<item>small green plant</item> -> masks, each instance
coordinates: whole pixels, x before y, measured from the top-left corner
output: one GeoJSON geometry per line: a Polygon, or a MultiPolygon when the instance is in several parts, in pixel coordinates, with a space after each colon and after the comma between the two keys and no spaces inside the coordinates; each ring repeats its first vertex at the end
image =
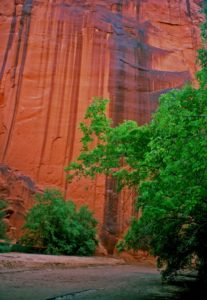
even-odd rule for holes
{"type": "Polygon", "coordinates": [[[5,209],[7,205],[6,201],[0,199],[0,253],[10,252],[10,245],[7,239],[6,232],[7,227],[4,221],[5,213],[5,209]]]}
{"type": "Polygon", "coordinates": [[[11,247],[10,243],[6,242],[0,242],[0,253],[6,253],[11,251],[11,247]]]}
{"type": "Polygon", "coordinates": [[[0,199],[0,239],[5,239],[6,237],[6,225],[4,221],[5,213],[4,209],[6,208],[6,202],[4,200],[0,199]]]}
{"type": "Polygon", "coordinates": [[[92,255],[96,248],[97,243],[96,236],[96,228],[97,222],[86,206],[82,206],[78,211],[75,205],[72,201],[64,201],[63,195],[57,190],[51,190],[47,189],[43,194],[36,194],[36,203],[29,211],[26,217],[26,221],[24,227],[25,232],[19,243],[23,246],[43,253],[52,254],[79,255],[92,255]]]}

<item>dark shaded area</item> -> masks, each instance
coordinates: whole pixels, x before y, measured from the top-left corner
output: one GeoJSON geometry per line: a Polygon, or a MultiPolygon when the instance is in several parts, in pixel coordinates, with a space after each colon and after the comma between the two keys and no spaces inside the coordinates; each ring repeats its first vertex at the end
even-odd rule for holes
{"type": "Polygon", "coordinates": [[[104,212],[104,219],[103,226],[102,228],[100,237],[102,242],[104,246],[107,250],[109,254],[113,254],[114,248],[117,242],[118,238],[119,229],[118,222],[118,212],[119,196],[117,192],[116,191],[116,180],[112,178],[106,178],[106,188],[104,212]]]}
{"type": "Polygon", "coordinates": [[[176,299],[179,300],[192,300],[199,299],[199,300],[203,299],[207,299],[207,287],[206,282],[198,282],[194,279],[190,279],[186,280],[175,283],[175,285],[179,287],[180,285],[184,290],[178,294],[176,299]]]}
{"type": "Polygon", "coordinates": [[[189,17],[191,17],[191,8],[190,1],[188,0],[186,0],[187,12],[189,17]]]}

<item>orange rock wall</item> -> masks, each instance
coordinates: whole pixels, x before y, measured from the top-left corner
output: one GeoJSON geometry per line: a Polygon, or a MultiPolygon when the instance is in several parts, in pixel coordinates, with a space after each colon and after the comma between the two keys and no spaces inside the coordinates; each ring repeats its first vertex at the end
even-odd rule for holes
{"type": "MultiPolygon", "coordinates": [[[[129,218],[133,210],[132,197],[124,192],[119,198],[114,191],[114,183],[98,177],[94,182],[83,180],[68,186],[63,168],[78,155],[80,149],[78,124],[83,118],[84,113],[93,96],[110,98],[109,114],[116,124],[125,119],[135,119],[141,124],[149,121],[151,113],[156,109],[159,95],[174,87],[179,87],[186,81],[192,79],[196,68],[195,64],[196,50],[200,44],[198,24],[203,20],[200,11],[202,1],[196,0],[78,0],[0,0],[0,162],[20,171],[31,178],[40,186],[60,187],[66,195],[80,204],[86,203],[93,209],[103,229],[103,239],[108,248],[113,247],[113,240],[128,227],[129,218]]],[[[28,200],[22,195],[24,209],[29,207],[28,200]]]]}

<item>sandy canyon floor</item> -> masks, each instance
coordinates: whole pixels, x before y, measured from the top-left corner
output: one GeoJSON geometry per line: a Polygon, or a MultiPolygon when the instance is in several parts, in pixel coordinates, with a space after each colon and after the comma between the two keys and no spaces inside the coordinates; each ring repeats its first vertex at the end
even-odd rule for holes
{"type": "Polygon", "coordinates": [[[56,300],[79,299],[120,300],[151,300],[180,299],[180,293],[185,288],[172,285],[162,284],[159,273],[153,265],[146,262],[141,262],[134,264],[128,264],[121,259],[110,257],[75,257],[10,253],[0,254],[0,300],[56,300]]]}

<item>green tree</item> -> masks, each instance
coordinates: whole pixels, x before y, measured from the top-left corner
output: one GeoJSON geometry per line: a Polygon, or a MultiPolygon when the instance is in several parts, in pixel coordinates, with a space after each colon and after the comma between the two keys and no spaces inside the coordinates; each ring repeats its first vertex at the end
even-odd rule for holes
{"type": "Polygon", "coordinates": [[[111,119],[106,116],[106,106],[109,101],[105,99],[98,98],[94,98],[93,102],[87,109],[84,120],[79,126],[83,136],[81,140],[82,144],[81,152],[75,162],[71,162],[65,169],[67,173],[67,177],[70,182],[76,177],[88,176],[93,178],[98,174],[104,174],[107,176],[112,176],[117,179],[118,187],[119,191],[124,185],[135,189],[143,176],[140,171],[141,166],[143,166],[142,173],[145,170],[143,165],[145,153],[147,151],[150,138],[149,126],[140,126],[134,121],[126,121],[119,125],[114,127],[111,119]]]}
{"type": "Polygon", "coordinates": [[[126,247],[136,249],[143,248],[158,258],[158,266],[163,269],[163,275],[168,276],[185,267],[191,265],[198,269],[201,276],[207,266],[207,146],[207,89],[196,89],[191,86],[186,86],[180,90],[175,90],[161,97],[159,110],[158,110],[149,126],[151,134],[151,139],[149,143],[149,150],[145,156],[145,163],[147,167],[146,178],[140,182],[139,189],[139,195],[137,203],[137,208],[142,210],[142,217],[138,220],[134,220],[130,229],[125,238],[125,243],[126,247]]]}
{"type": "MultiPolygon", "coordinates": [[[[71,164],[67,169],[70,173],[70,178],[74,176],[94,176],[99,173],[103,173],[115,177],[119,183],[119,187],[127,186],[138,190],[137,208],[143,212],[140,220],[134,219],[123,243],[119,244],[119,248],[123,246],[129,248],[146,250],[158,258],[158,266],[164,270],[163,274],[167,276],[185,267],[193,264],[202,274],[207,261],[207,157],[207,90],[202,88],[196,89],[189,85],[180,90],[174,90],[161,97],[159,109],[148,126],[138,126],[135,122],[127,121],[114,128],[110,127],[95,147],[90,149],[89,143],[94,139],[95,133],[91,131],[91,136],[86,148],[83,147],[82,151],[76,162],[71,164]]],[[[96,99],[92,104],[97,110],[102,100],[96,99]]],[[[98,125],[100,132],[102,125],[98,125]]],[[[94,121],[92,116],[90,122],[94,121]]]]}
{"type": "Polygon", "coordinates": [[[86,206],[82,206],[78,211],[75,205],[72,201],[64,201],[63,195],[57,190],[51,190],[47,189],[43,194],[36,194],[36,203],[29,211],[26,217],[26,221],[24,227],[25,232],[20,241],[20,244],[29,248],[35,248],[45,253],[54,254],[79,255],[92,255],[96,248],[97,243],[96,236],[96,228],[97,222],[92,215],[86,206]]]}
{"type": "MultiPolygon", "coordinates": [[[[75,176],[94,176],[99,173],[116,178],[120,189],[124,186],[136,189],[138,193],[137,202],[137,209],[141,211],[141,218],[132,220],[131,226],[123,242],[119,243],[118,248],[137,249],[146,250],[157,258],[158,266],[162,271],[164,278],[175,274],[180,270],[190,266],[198,270],[198,275],[203,278],[207,272],[207,49],[204,47],[198,51],[198,59],[201,69],[196,75],[200,86],[196,88],[189,84],[178,90],[173,90],[160,97],[160,104],[149,125],[139,126],[134,121],[127,121],[113,128],[112,121],[107,118],[105,112],[106,100],[95,99],[86,112],[85,120],[81,125],[83,136],[82,141],[83,145],[81,153],[76,162],[72,163],[66,168],[71,179],[75,176]]],[[[202,32],[203,42],[206,42],[207,22],[205,21],[202,26],[202,32]]]]}

